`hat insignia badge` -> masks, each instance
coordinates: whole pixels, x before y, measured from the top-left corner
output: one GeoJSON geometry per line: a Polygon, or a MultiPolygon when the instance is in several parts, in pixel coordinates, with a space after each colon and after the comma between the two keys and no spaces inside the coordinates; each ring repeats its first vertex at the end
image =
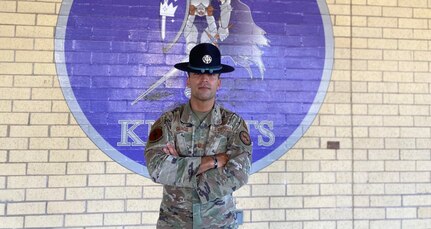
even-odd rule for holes
{"type": "Polygon", "coordinates": [[[212,61],[212,57],[209,55],[205,55],[202,57],[202,61],[206,64],[210,64],[212,61]]]}

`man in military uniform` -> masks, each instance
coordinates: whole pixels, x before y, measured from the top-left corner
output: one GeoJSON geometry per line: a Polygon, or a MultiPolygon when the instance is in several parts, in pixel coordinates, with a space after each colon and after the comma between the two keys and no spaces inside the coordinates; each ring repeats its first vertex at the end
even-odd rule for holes
{"type": "Polygon", "coordinates": [[[145,152],[145,157],[149,174],[154,181],[163,185],[163,196],[157,228],[237,228],[235,210],[235,204],[232,193],[247,183],[251,162],[252,147],[248,129],[243,119],[236,114],[225,109],[215,102],[215,95],[221,84],[220,73],[231,72],[235,68],[222,64],[219,50],[215,45],[203,43],[196,46],[190,51],[189,62],[175,64],[176,68],[188,72],[187,86],[191,88],[191,97],[188,103],[163,114],[152,126],[145,152]]]}

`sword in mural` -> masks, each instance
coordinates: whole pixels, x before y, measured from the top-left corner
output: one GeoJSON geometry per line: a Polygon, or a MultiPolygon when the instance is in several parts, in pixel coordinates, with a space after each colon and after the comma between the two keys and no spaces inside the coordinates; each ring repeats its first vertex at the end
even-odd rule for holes
{"type": "Polygon", "coordinates": [[[166,17],[173,17],[175,16],[175,12],[178,6],[173,7],[173,3],[168,4],[168,0],[164,0],[164,2],[162,3],[160,3],[160,7],[161,25],[161,36],[162,40],[165,40],[166,32],[166,17]]]}

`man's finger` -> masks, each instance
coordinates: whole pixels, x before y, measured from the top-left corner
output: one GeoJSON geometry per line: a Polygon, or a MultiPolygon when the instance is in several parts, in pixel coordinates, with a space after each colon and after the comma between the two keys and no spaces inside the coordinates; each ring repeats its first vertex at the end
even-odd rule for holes
{"type": "Polygon", "coordinates": [[[173,145],[172,145],[169,143],[167,143],[167,147],[171,155],[178,156],[179,156],[176,150],[173,145]]]}

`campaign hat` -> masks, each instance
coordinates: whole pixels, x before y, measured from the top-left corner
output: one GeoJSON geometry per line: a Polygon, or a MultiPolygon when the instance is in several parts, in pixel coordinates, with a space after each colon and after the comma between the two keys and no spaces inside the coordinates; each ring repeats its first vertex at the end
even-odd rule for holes
{"type": "Polygon", "coordinates": [[[215,45],[208,43],[201,43],[192,48],[189,55],[189,62],[184,62],[175,64],[174,67],[180,70],[188,72],[217,74],[218,73],[225,73],[234,71],[234,67],[225,64],[221,64],[221,54],[219,49],[215,45]]]}

